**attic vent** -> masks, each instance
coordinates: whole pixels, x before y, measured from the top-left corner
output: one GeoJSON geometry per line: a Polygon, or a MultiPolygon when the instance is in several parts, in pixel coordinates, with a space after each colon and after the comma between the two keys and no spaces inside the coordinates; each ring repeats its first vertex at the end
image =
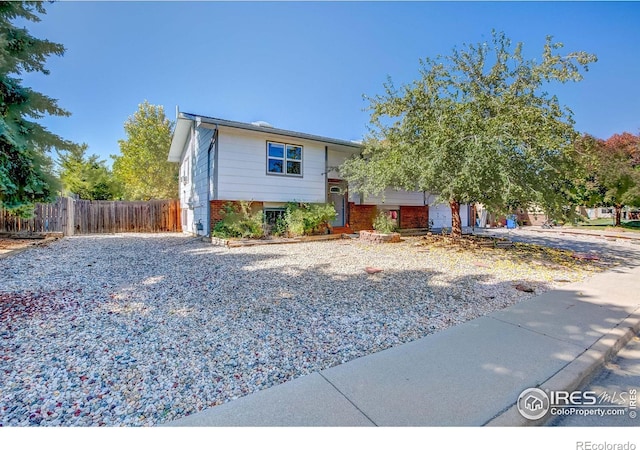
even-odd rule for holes
{"type": "Polygon", "coordinates": [[[251,125],[268,128],[273,128],[273,125],[265,121],[256,121],[251,123],[253,124],[251,125]]]}
{"type": "Polygon", "coordinates": [[[340,194],[341,192],[341,190],[339,186],[334,186],[330,187],[330,193],[333,194],[340,194]]]}

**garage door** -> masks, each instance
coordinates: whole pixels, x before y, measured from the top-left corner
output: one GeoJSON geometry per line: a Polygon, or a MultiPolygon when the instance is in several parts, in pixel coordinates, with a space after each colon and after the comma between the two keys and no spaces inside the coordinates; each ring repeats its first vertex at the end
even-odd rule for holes
{"type": "MultiPolygon", "coordinates": [[[[450,228],[452,225],[452,218],[450,206],[445,203],[429,206],[429,219],[433,221],[433,228],[450,228]]],[[[460,205],[460,213],[462,226],[468,226],[468,205],[460,205]]]]}

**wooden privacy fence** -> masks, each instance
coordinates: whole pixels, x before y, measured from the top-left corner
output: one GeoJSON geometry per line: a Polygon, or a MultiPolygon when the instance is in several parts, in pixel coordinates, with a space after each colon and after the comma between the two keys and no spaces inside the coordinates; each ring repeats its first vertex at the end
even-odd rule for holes
{"type": "Polygon", "coordinates": [[[36,204],[34,217],[30,219],[22,219],[9,215],[7,211],[0,209],[0,232],[61,232],[65,235],[130,232],[176,232],[181,231],[181,212],[178,200],[127,201],[104,201],[76,200],[66,197],[60,197],[54,204],[36,204]]]}
{"type": "Polygon", "coordinates": [[[65,197],[60,197],[53,203],[36,203],[33,217],[29,219],[23,219],[12,215],[6,210],[0,207],[0,232],[63,232],[69,228],[74,218],[69,216],[69,212],[74,210],[72,208],[73,199],[65,197]]]}

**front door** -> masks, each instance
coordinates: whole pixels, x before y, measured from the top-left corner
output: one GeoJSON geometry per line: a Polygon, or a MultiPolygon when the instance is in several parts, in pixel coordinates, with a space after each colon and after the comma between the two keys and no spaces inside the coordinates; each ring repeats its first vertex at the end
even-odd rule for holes
{"type": "Polygon", "coordinates": [[[336,184],[329,184],[329,202],[333,204],[337,213],[335,220],[331,222],[331,227],[343,227],[345,224],[345,194],[341,189],[340,185],[336,184]]]}

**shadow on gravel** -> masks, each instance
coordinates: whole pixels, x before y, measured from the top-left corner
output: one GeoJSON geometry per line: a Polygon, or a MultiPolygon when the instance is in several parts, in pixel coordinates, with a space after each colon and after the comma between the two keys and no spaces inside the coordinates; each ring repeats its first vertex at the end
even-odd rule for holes
{"type": "MultiPolygon", "coordinates": [[[[311,265],[283,261],[285,251],[304,251],[304,244],[260,249],[258,253],[214,248],[203,242],[174,237],[159,242],[156,248],[129,237],[102,241],[102,248],[89,239],[85,245],[96,254],[79,257],[57,271],[74,275],[63,290],[50,290],[56,301],[75,306],[27,316],[13,309],[9,294],[0,305],[0,366],[6,381],[0,388],[0,400],[10,407],[0,410],[0,425],[157,425],[310,373],[427,336],[534,296],[520,291],[510,282],[499,281],[481,273],[443,281],[441,272],[430,270],[398,270],[382,265],[384,270],[370,275],[360,266],[355,273],[341,270],[349,257],[337,253],[333,260],[311,265]],[[48,415],[49,402],[34,400],[59,398],[54,389],[65,389],[65,399],[48,415]],[[495,291],[509,293],[503,300],[495,291]]],[[[503,356],[482,357],[482,341],[465,344],[482,369],[503,356]]],[[[594,322],[577,323],[578,333],[599,324],[594,322]]],[[[66,258],[64,247],[51,258],[66,258]]],[[[28,276],[22,269],[16,269],[15,276],[28,276]]],[[[507,340],[493,336],[497,343],[508,344],[507,340]]],[[[531,285],[536,292],[545,285],[531,285]]],[[[372,265],[380,259],[372,254],[372,265]]]]}

